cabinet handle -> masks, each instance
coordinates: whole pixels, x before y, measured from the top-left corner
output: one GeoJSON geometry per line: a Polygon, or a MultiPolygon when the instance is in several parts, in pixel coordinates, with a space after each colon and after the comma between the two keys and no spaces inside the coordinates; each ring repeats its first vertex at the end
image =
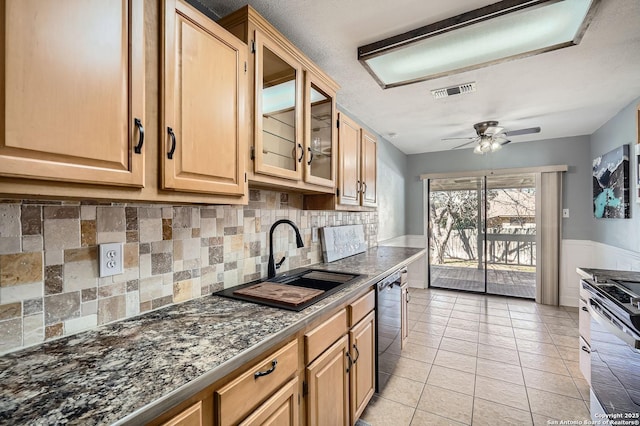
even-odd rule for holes
{"type": "Polygon", "coordinates": [[[411,299],[411,297],[409,292],[407,289],[406,298],[406,302],[409,303],[411,299]]]}
{"type": "Polygon", "coordinates": [[[300,155],[298,159],[299,164],[302,160],[304,155],[304,150],[301,144],[299,143],[297,144],[300,151],[300,155]]]}
{"type": "Polygon", "coordinates": [[[311,165],[311,164],[313,160],[314,155],[312,150],[309,146],[308,149],[308,150],[310,157],[307,163],[307,165],[311,165]]]}
{"type": "Polygon", "coordinates": [[[354,363],[348,350],[346,353],[345,353],[348,360],[348,365],[346,369],[346,373],[349,373],[352,365],[354,363]]]}
{"type": "Polygon", "coordinates": [[[361,184],[360,180],[357,180],[356,185],[356,193],[360,193],[361,191],[361,184]]]}
{"type": "Polygon", "coordinates": [[[365,195],[367,190],[367,186],[366,182],[363,181],[362,184],[364,188],[362,192],[363,195],[365,195]]]}
{"type": "Polygon", "coordinates": [[[144,141],[144,128],[140,119],[136,118],[135,117],[134,122],[135,126],[138,128],[139,134],[139,139],[138,143],[134,148],[134,152],[137,154],[141,154],[144,141]]]}
{"type": "Polygon", "coordinates": [[[588,312],[588,309],[587,308],[583,306],[581,309],[586,312],[588,312]]]}
{"type": "Polygon", "coordinates": [[[589,354],[590,352],[590,351],[587,347],[583,345],[581,348],[583,351],[589,354]]]}
{"type": "Polygon", "coordinates": [[[277,363],[277,359],[273,360],[272,361],[271,366],[272,367],[265,371],[259,371],[254,373],[254,379],[271,374],[274,370],[275,371],[277,363]]]}
{"type": "Polygon", "coordinates": [[[353,347],[356,352],[356,356],[354,360],[353,361],[354,364],[356,364],[360,356],[360,354],[356,344],[354,342],[353,347]]]}
{"type": "Polygon", "coordinates": [[[167,154],[169,160],[173,159],[173,157],[176,147],[176,136],[171,127],[168,127],[168,133],[170,137],[172,142],[171,147],[168,153],[167,154]]]}

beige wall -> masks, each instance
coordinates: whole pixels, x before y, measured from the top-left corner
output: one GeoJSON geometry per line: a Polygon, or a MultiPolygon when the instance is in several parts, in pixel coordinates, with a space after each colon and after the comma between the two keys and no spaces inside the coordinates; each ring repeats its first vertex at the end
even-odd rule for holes
{"type": "Polygon", "coordinates": [[[280,226],[274,236],[275,258],[287,257],[281,271],[322,262],[320,242],[311,243],[311,228],[331,225],[365,224],[365,237],[371,246],[377,245],[378,217],[376,212],[356,213],[302,210],[302,195],[265,191],[251,190],[249,206],[185,206],[58,201],[5,201],[0,203],[0,353],[92,328],[171,304],[207,295],[214,291],[266,276],[266,265],[268,254],[268,231],[275,220],[286,218],[293,220],[300,228],[305,244],[304,248],[296,249],[294,234],[289,226],[280,226]],[[97,245],[106,242],[124,242],[124,274],[103,278],[98,278],[97,245]]]}

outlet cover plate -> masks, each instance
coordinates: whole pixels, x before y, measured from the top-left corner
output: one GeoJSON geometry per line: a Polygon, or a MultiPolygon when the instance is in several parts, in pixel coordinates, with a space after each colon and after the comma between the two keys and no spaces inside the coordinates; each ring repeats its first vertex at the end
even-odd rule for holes
{"type": "Polygon", "coordinates": [[[123,243],[107,243],[99,245],[99,261],[100,277],[106,277],[121,274],[123,273],[123,243]]]}

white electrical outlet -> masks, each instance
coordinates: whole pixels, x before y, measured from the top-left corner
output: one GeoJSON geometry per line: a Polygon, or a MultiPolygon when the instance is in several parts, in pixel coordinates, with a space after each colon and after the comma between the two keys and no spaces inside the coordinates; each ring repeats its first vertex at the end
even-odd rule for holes
{"type": "Polygon", "coordinates": [[[566,208],[562,210],[562,217],[564,218],[568,218],[570,217],[569,210],[570,209],[566,208]]]}
{"type": "Polygon", "coordinates": [[[100,277],[104,277],[111,276],[123,273],[123,243],[107,243],[99,245],[99,257],[100,277]]]}

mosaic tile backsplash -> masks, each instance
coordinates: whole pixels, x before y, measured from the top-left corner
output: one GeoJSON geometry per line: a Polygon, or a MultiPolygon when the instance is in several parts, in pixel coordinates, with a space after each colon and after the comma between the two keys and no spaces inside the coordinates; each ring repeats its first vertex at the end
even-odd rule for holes
{"type": "Polygon", "coordinates": [[[62,336],[72,334],[168,305],[207,295],[212,292],[267,276],[268,232],[273,222],[285,218],[292,220],[300,227],[305,246],[296,249],[294,232],[289,226],[280,225],[274,234],[274,257],[278,260],[286,255],[281,271],[322,262],[320,241],[312,243],[312,227],[364,224],[365,238],[370,247],[377,245],[377,212],[306,211],[302,209],[302,195],[260,190],[251,190],[248,206],[188,206],[56,201],[7,200],[0,202],[0,354],[62,336]],[[99,279],[98,243],[124,242],[124,274],[99,279]]]}

